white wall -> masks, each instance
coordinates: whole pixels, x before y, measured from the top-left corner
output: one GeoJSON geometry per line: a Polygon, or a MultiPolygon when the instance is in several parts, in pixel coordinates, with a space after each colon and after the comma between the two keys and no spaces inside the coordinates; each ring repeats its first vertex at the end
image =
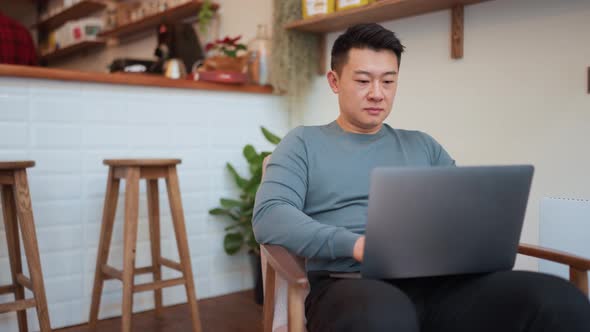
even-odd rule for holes
{"type": "MultiPolygon", "coordinates": [[[[588,141],[590,143],[590,96],[587,92],[587,68],[590,64],[590,0],[496,0],[467,7],[465,11],[465,58],[458,61],[450,59],[450,12],[446,11],[384,23],[384,26],[396,32],[408,49],[402,59],[397,99],[388,123],[394,127],[420,129],[433,135],[461,165],[489,164],[531,163],[537,166],[522,241],[532,243],[538,243],[539,200],[545,196],[590,198],[588,141]]],[[[337,99],[330,90],[324,78],[318,77],[308,101],[308,106],[299,116],[301,124],[323,124],[335,119],[338,113],[337,99]]],[[[519,267],[536,269],[536,262],[532,260],[519,261],[519,267]]],[[[328,51],[339,33],[328,35],[328,51]]]]}
{"type": "MultiPolygon", "coordinates": [[[[225,294],[254,287],[248,254],[229,256],[224,253],[222,242],[226,222],[208,215],[208,209],[217,206],[219,197],[236,197],[237,190],[224,167],[226,162],[232,162],[245,175],[247,166],[242,154],[242,147],[248,143],[265,150],[273,149],[260,133],[259,126],[263,125],[282,136],[288,129],[288,117],[279,105],[280,96],[137,87],[19,79],[0,77],[0,160],[36,160],[36,167],[29,170],[29,179],[52,328],[87,323],[108,167],[101,163],[106,158],[151,157],[175,157],[184,160],[178,169],[198,299],[225,294]]],[[[164,257],[178,259],[164,184],[161,180],[162,248],[164,257]]],[[[137,266],[149,265],[150,257],[145,190],[142,182],[137,266]]],[[[120,316],[121,282],[108,280],[102,298],[101,317],[120,316]]],[[[112,265],[121,269],[123,200],[124,187],[122,185],[110,261],[112,265]]],[[[4,225],[0,221],[0,285],[10,284],[4,225]]],[[[186,302],[182,286],[164,290],[165,304],[186,302]]],[[[153,292],[135,294],[135,311],[153,308],[153,292]]],[[[0,314],[0,331],[12,332],[18,330],[14,313],[0,314]]],[[[33,310],[28,310],[32,330],[38,328],[33,310]]],[[[12,296],[0,296],[0,304],[12,300],[12,296]]],[[[141,276],[135,282],[149,281],[152,277],[141,276]]],[[[173,277],[172,273],[165,273],[163,277],[173,277]]]]}

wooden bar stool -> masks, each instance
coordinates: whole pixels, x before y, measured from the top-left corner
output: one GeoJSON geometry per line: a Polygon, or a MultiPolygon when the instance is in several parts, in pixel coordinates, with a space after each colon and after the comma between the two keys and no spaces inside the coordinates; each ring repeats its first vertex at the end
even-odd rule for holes
{"type": "Polygon", "coordinates": [[[27,308],[36,307],[41,332],[51,331],[40,259],[27,178],[26,168],[35,166],[34,161],[20,161],[18,162],[0,162],[0,182],[2,207],[12,279],[12,285],[0,286],[0,294],[14,294],[16,302],[0,304],[0,313],[17,311],[18,324],[20,332],[28,331],[26,312],[27,308]],[[22,236],[23,244],[31,278],[23,276],[19,238],[19,226],[22,236]],[[33,293],[33,299],[25,299],[25,287],[33,293]]]}
{"type": "Polygon", "coordinates": [[[192,331],[201,332],[201,327],[189,251],[176,167],[181,161],[177,159],[129,159],[125,160],[104,160],[104,164],[109,166],[107,185],[96,267],[90,314],[90,327],[94,329],[97,323],[101,296],[104,280],[118,279],[123,282],[122,317],[122,332],[131,332],[133,295],[135,292],[154,291],[156,316],[160,316],[162,308],[162,288],[180,285],[185,285],[192,318],[192,331]],[[161,257],[160,250],[160,231],[158,185],[158,178],[165,178],[175,234],[180,259],[180,263],[161,257]],[[138,223],[139,179],[146,179],[147,187],[152,266],[135,268],[135,257],[138,223]],[[126,181],[125,200],[123,270],[117,270],[107,264],[121,178],[126,181]],[[167,280],[161,280],[161,265],[181,272],[183,277],[167,280]],[[154,282],[134,285],[134,275],[152,273],[154,282]]]}

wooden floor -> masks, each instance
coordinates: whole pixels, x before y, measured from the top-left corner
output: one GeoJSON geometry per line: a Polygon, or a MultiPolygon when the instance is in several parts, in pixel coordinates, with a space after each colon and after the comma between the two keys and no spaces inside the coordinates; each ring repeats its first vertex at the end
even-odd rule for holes
{"type": "MultiPolygon", "coordinates": [[[[254,301],[253,291],[245,291],[220,297],[199,300],[199,309],[201,317],[203,332],[262,332],[262,306],[257,305],[254,301]]],[[[165,308],[161,321],[156,319],[153,311],[134,314],[133,319],[133,331],[150,332],[171,332],[190,331],[191,321],[188,306],[184,304],[165,308]]],[[[114,318],[100,321],[95,332],[111,332],[120,331],[121,318],[114,318]]],[[[87,325],[81,325],[57,330],[53,332],[91,332],[87,325]]]]}

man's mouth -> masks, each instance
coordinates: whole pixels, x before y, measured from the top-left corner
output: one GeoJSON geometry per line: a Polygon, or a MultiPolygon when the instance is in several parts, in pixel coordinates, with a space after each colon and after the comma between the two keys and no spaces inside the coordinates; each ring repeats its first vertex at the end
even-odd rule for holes
{"type": "Polygon", "coordinates": [[[384,109],[382,108],[371,107],[367,108],[364,108],[362,109],[368,113],[368,114],[373,115],[377,115],[384,111],[384,109]]]}

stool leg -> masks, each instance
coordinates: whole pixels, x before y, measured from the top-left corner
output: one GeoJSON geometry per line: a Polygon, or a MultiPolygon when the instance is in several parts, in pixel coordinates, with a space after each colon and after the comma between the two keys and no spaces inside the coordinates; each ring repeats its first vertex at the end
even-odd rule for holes
{"type": "MultiPolygon", "coordinates": [[[[153,273],[153,277],[154,281],[160,281],[162,277],[161,272],[160,257],[161,253],[160,236],[160,221],[159,204],[158,181],[157,179],[153,180],[147,180],[147,191],[148,203],[151,250],[153,273]]],[[[155,309],[156,317],[161,318],[162,310],[162,289],[156,289],[154,293],[155,309]]]]}
{"type": "Polygon", "coordinates": [[[134,279],[135,257],[137,234],[138,220],[139,190],[139,177],[140,173],[138,167],[129,167],[126,178],[125,209],[124,236],[123,285],[122,314],[122,332],[130,332],[132,327],[133,288],[134,284],[134,279]]]}
{"type": "Polygon", "coordinates": [[[189,249],[186,231],[183,211],[179,187],[179,183],[177,174],[176,167],[169,167],[169,172],[166,179],[169,201],[180,259],[180,263],[182,267],[185,280],[185,285],[192,318],[192,328],[193,332],[201,332],[201,327],[198,306],[196,298],[196,293],[192,271],[189,249]]]}
{"type": "Polygon", "coordinates": [[[95,329],[97,324],[102,291],[103,290],[104,278],[101,267],[107,264],[109,254],[113,228],[119,193],[120,180],[115,178],[111,168],[108,175],[105,199],[103,209],[103,213],[99,243],[97,254],[97,261],[95,271],[94,283],[91,304],[89,326],[91,330],[95,329]]]}
{"type": "Polygon", "coordinates": [[[21,231],[23,239],[23,244],[27,259],[36,305],[40,328],[42,332],[47,332],[51,331],[47,302],[46,298],[42,271],[33,216],[32,207],[26,173],[26,170],[17,170],[15,173],[15,184],[14,189],[17,205],[17,212],[21,231]]]}
{"type": "MultiPolygon", "coordinates": [[[[17,219],[16,210],[16,205],[12,189],[9,185],[1,186],[2,208],[3,212],[9,258],[11,269],[12,283],[16,286],[15,293],[15,300],[24,300],[25,298],[24,287],[17,282],[17,275],[22,273],[22,267],[17,219]]],[[[20,332],[27,332],[28,330],[26,314],[26,310],[21,310],[17,312],[18,325],[20,332]]]]}

